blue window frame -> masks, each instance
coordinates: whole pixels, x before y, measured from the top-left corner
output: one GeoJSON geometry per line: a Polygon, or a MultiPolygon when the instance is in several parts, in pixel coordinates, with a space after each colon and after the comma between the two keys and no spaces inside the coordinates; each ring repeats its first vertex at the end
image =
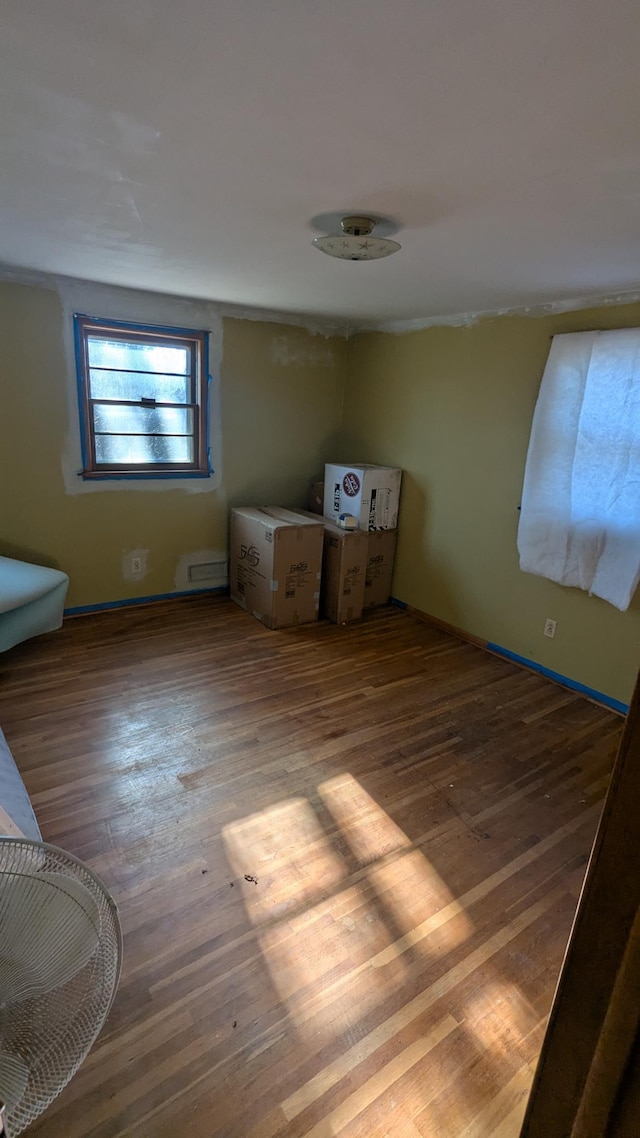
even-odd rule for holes
{"type": "Polygon", "coordinates": [[[111,321],[75,314],[74,319],[84,478],[119,478],[208,476],[210,472],[208,448],[208,332],[111,321]]]}

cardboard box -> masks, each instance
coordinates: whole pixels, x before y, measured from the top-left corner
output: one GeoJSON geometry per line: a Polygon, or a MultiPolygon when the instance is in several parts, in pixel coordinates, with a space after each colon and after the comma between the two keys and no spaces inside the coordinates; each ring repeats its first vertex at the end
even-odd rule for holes
{"type": "Polygon", "coordinates": [[[401,478],[401,469],[370,465],[349,466],[333,464],[325,464],[324,515],[334,521],[342,513],[354,515],[358,520],[359,527],[367,531],[392,530],[397,527],[401,478]]]}
{"type": "MultiPolygon", "coordinates": [[[[325,518],[323,522],[324,528],[324,546],[320,609],[321,615],[338,624],[345,624],[360,619],[362,615],[365,591],[365,578],[368,555],[368,534],[361,530],[346,531],[325,518]]],[[[295,511],[293,517],[301,513],[304,518],[314,520],[314,512],[295,511]]],[[[282,511],[284,515],[290,512],[282,511]]]]}
{"type": "Polygon", "coordinates": [[[309,522],[300,518],[295,521],[277,517],[260,508],[238,508],[231,511],[230,554],[230,590],[232,599],[271,629],[315,621],[318,617],[324,528],[320,520],[309,522]]]}
{"type": "Polygon", "coordinates": [[[309,511],[322,516],[324,510],[324,481],[316,481],[310,483],[307,506],[309,511]]]}
{"type": "Polygon", "coordinates": [[[390,598],[397,533],[392,530],[367,533],[368,551],[365,583],[364,610],[386,604],[390,598]]]}

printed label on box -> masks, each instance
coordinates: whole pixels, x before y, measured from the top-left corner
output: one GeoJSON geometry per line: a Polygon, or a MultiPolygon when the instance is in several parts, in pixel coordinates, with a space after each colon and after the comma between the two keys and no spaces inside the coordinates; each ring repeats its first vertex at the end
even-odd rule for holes
{"type": "Polygon", "coordinates": [[[342,485],[344,490],[348,497],[355,497],[359,494],[361,486],[360,480],[355,472],[351,471],[344,476],[342,485]]]}
{"type": "Polygon", "coordinates": [[[397,523],[402,470],[396,468],[366,465],[354,467],[328,463],[325,467],[325,478],[324,515],[337,521],[342,513],[356,517],[359,528],[368,531],[396,529],[397,523]]]}
{"type": "Polygon", "coordinates": [[[254,544],[248,547],[244,544],[241,544],[240,549],[240,560],[244,560],[246,559],[249,565],[256,567],[260,561],[260,553],[254,544]]]}

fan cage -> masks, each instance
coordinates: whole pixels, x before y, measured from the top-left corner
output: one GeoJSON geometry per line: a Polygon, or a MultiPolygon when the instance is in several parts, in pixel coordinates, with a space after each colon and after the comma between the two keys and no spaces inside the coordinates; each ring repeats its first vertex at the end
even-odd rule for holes
{"type": "Polygon", "coordinates": [[[0,1061],[16,1062],[29,1073],[18,1101],[8,1104],[3,1119],[6,1138],[15,1138],[48,1107],[77,1071],[97,1037],[111,1009],[120,974],[122,955],[122,934],[116,906],[99,877],[74,856],[54,846],[30,840],[0,837],[0,1061]],[[42,966],[21,974],[16,946],[29,946],[24,952],[42,966]],[[78,927],[84,930],[84,952],[72,943],[72,935],[78,941],[78,927]],[[42,892],[51,897],[51,908],[42,917],[42,892]],[[61,905],[74,920],[54,920],[61,905]]]}

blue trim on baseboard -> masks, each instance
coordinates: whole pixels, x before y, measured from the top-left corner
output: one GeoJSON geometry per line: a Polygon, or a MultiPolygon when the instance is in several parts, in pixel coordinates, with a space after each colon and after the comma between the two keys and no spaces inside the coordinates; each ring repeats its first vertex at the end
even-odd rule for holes
{"type": "Polygon", "coordinates": [[[220,586],[138,597],[123,599],[115,601],[97,603],[92,605],[76,606],[64,609],[64,615],[69,616],[93,613],[162,601],[203,594],[219,594],[228,592],[228,585],[220,586]]]}
{"type": "Polygon", "coordinates": [[[570,689],[587,696],[624,715],[628,715],[629,705],[626,704],[552,670],[536,662],[517,654],[494,643],[487,642],[486,648],[490,651],[507,659],[524,666],[570,689]]]}
{"type": "Polygon", "coordinates": [[[401,609],[408,609],[408,603],[392,596],[389,599],[389,603],[401,609]]]}

